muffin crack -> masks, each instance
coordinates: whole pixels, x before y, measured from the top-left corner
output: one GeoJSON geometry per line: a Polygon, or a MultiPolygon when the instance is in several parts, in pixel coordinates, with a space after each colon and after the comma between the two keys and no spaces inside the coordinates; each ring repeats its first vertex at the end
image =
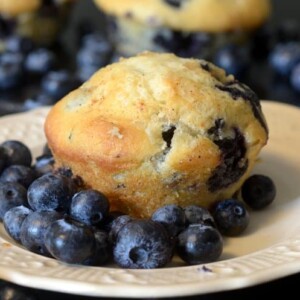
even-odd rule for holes
{"type": "Polygon", "coordinates": [[[172,148],[171,147],[172,141],[176,128],[176,126],[174,125],[167,125],[169,126],[165,126],[164,130],[162,132],[162,137],[163,139],[166,143],[168,149],[172,148]]]}

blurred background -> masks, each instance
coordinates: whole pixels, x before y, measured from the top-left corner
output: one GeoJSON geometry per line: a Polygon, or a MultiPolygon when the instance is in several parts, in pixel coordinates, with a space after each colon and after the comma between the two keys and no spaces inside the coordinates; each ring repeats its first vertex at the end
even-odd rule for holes
{"type": "MultiPolygon", "coordinates": [[[[41,106],[54,104],[57,100],[89,78],[95,71],[109,63],[117,60],[120,55],[114,50],[114,46],[108,36],[106,18],[91,0],[79,0],[73,5],[68,7],[68,18],[61,22],[57,32],[57,38],[49,43],[45,38],[45,31],[47,35],[49,30],[41,31],[40,35],[44,38],[42,45],[10,32],[15,22],[4,20],[0,15],[0,115],[29,110],[41,106]]],[[[216,64],[226,69],[228,73],[234,74],[236,78],[250,86],[258,95],[262,99],[276,100],[296,105],[300,103],[300,37],[300,27],[299,23],[300,9],[299,1],[291,0],[272,0],[273,8],[271,17],[263,26],[252,33],[251,38],[239,45],[227,43],[209,56],[202,55],[216,64]]],[[[51,28],[53,19],[58,18],[58,9],[47,5],[39,16],[39,21],[46,16],[48,21],[41,24],[41,28],[51,28]]],[[[174,40],[167,41],[167,45],[174,45],[174,40]]],[[[180,36],[182,45],[188,41],[180,36]]],[[[165,51],[173,51],[172,46],[165,51]]],[[[182,56],[190,56],[188,52],[182,56]]],[[[178,49],[178,39],[175,44],[178,49]]]]}

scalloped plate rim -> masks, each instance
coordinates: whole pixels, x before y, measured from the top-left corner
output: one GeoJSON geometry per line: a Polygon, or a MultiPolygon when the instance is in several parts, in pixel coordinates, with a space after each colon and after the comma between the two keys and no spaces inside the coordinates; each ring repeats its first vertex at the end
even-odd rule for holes
{"type": "MultiPolygon", "coordinates": [[[[90,296],[129,297],[166,297],[192,295],[236,289],[255,285],[296,273],[300,271],[300,235],[281,241],[269,247],[238,257],[212,263],[204,265],[211,271],[204,271],[203,265],[167,268],[152,270],[128,270],[106,267],[96,267],[70,266],[52,259],[37,255],[10,243],[10,239],[3,235],[3,230],[0,236],[0,254],[2,258],[0,262],[0,278],[23,286],[59,292],[90,296]],[[85,272],[89,273],[93,280],[80,279],[80,274],[85,272]],[[12,265],[15,257],[23,257],[25,261],[16,262],[16,267],[12,265]],[[56,277],[54,272],[65,272],[65,278],[56,277]],[[183,280],[177,277],[191,275],[191,277],[183,280]],[[166,281],[166,275],[170,276],[172,281],[166,281]],[[104,281],[97,281],[98,277],[104,277],[104,281]],[[250,264],[257,260],[257,267],[250,264]],[[41,269],[47,273],[41,275],[41,269]],[[75,279],[74,276],[79,276],[79,280],[75,279]],[[264,263],[260,260],[264,257],[264,263]],[[5,265],[5,259],[9,262],[5,265]]],[[[31,111],[0,117],[0,139],[5,140],[9,135],[10,131],[5,131],[3,124],[15,122],[25,125],[26,129],[20,136],[23,140],[33,141],[33,147],[41,146],[44,138],[42,128],[43,121],[50,107],[45,107],[31,111]],[[36,134],[35,140],[28,136],[29,132],[36,134]],[[32,123],[36,123],[36,127],[30,127],[32,123]]],[[[272,111],[278,113],[289,111],[298,116],[297,123],[300,129],[300,109],[292,105],[269,101],[262,101],[263,108],[269,113],[272,111]]],[[[296,200],[300,202],[299,194],[296,200]]]]}

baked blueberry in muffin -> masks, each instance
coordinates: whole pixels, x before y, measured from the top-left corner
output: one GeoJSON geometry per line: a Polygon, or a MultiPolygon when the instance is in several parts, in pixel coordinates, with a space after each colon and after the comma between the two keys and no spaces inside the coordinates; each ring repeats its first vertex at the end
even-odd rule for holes
{"type": "Polygon", "coordinates": [[[172,54],[163,54],[146,52],[128,59],[123,59],[98,71],[88,81],[65,97],[54,106],[46,119],[45,130],[49,145],[56,161],[56,168],[70,169],[74,175],[82,179],[86,187],[98,190],[107,196],[112,210],[118,210],[130,215],[144,217],[149,216],[158,208],[171,203],[184,207],[192,204],[207,207],[216,201],[231,197],[240,187],[251,171],[262,147],[266,144],[268,136],[267,127],[258,98],[250,88],[239,82],[231,75],[226,75],[225,71],[204,60],[180,58],[172,54]]]}

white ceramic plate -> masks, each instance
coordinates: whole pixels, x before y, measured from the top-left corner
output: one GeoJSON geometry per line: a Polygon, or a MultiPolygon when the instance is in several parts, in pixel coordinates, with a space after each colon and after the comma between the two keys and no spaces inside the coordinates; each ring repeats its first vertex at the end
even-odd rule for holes
{"type": "MultiPolygon", "coordinates": [[[[255,168],[255,173],[260,173],[268,175],[275,181],[278,191],[276,201],[266,210],[259,212],[251,213],[251,223],[245,234],[241,237],[226,239],[224,252],[220,261],[206,265],[184,266],[173,265],[168,268],[149,270],[129,270],[113,267],[89,267],[69,265],[28,252],[13,242],[7,235],[4,229],[0,226],[0,278],[25,286],[62,292],[94,296],[125,297],[129,298],[138,297],[166,297],[199,294],[246,287],[295,273],[300,271],[300,137],[300,109],[291,106],[270,102],[263,102],[263,108],[267,118],[270,129],[270,139],[268,144],[262,152],[260,161],[255,168]]],[[[44,108],[30,112],[0,118],[0,142],[9,139],[16,139],[21,140],[31,147],[34,154],[39,154],[45,142],[45,138],[43,134],[43,122],[48,109],[44,108]]]]}

